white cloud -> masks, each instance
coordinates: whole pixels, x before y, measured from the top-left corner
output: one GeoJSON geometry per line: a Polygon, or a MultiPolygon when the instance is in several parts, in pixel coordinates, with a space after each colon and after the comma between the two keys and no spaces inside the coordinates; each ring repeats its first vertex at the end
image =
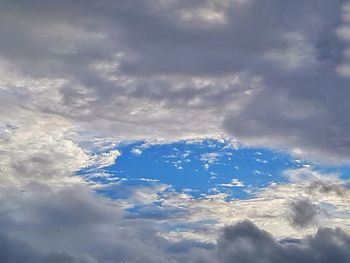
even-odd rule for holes
{"type": "Polygon", "coordinates": [[[233,179],[232,179],[230,183],[223,184],[219,184],[222,186],[227,187],[244,187],[244,186],[243,182],[239,181],[239,180],[235,178],[233,179]]]}
{"type": "Polygon", "coordinates": [[[314,170],[308,166],[305,167],[296,169],[291,169],[285,170],[283,174],[292,182],[297,183],[307,183],[321,181],[327,181],[332,182],[339,181],[338,176],[337,174],[325,174],[314,170]]]}
{"type": "Polygon", "coordinates": [[[7,123],[7,128],[10,122],[11,127],[17,127],[12,129],[5,128],[7,138],[1,142],[1,179],[4,184],[11,183],[21,185],[33,181],[45,182],[49,181],[60,184],[68,180],[68,182],[79,181],[79,178],[72,177],[73,173],[88,164],[90,157],[80,147],[70,140],[65,137],[65,133],[70,129],[70,123],[59,117],[55,118],[52,116],[35,112],[30,112],[20,109],[12,108],[13,112],[10,113],[6,112],[1,115],[3,123],[7,123]]]}
{"type": "Polygon", "coordinates": [[[139,148],[133,148],[131,152],[133,154],[137,156],[140,156],[142,154],[142,150],[139,148]]]}
{"type": "Polygon", "coordinates": [[[98,168],[102,168],[110,166],[114,164],[118,156],[122,155],[121,154],[118,150],[113,150],[109,152],[102,153],[93,157],[93,166],[98,169],[98,168]]]}

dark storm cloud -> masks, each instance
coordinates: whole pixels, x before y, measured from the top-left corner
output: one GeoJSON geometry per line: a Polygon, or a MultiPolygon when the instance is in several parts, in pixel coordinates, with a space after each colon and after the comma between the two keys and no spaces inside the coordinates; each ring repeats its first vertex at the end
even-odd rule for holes
{"type": "MultiPolygon", "coordinates": [[[[64,228],[55,227],[56,223],[47,227],[43,225],[45,232],[55,236],[55,242],[42,243],[46,241],[38,239],[38,228],[32,224],[14,222],[6,224],[8,232],[18,227],[21,231],[15,231],[10,234],[15,236],[15,239],[3,233],[0,236],[0,261],[6,263],[25,262],[52,263],[68,263],[119,262],[127,258],[127,262],[203,262],[222,263],[245,262],[249,263],[266,262],[272,263],[283,262],[299,263],[306,262],[311,263],[348,262],[350,258],[348,248],[350,244],[350,237],[346,233],[339,229],[320,228],[317,233],[300,240],[289,238],[278,240],[267,232],[260,229],[247,220],[224,228],[216,245],[192,240],[183,240],[176,242],[153,237],[153,230],[143,220],[132,222],[119,222],[125,228],[131,227],[128,234],[114,228],[105,221],[101,230],[92,222],[87,222],[88,226],[85,230],[77,223],[68,231],[65,223],[64,228]],[[110,233],[107,238],[113,238],[107,241],[103,237],[104,231],[98,232],[106,227],[110,233]],[[80,240],[78,244],[72,245],[77,236],[80,240]],[[64,238],[60,232],[64,229],[64,238]],[[131,237],[137,234],[137,240],[131,237]],[[118,240],[122,236],[124,241],[118,240]],[[152,246],[148,247],[150,241],[152,246]],[[86,231],[89,227],[91,231],[86,231]]],[[[76,203],[76,198],[70,198],[72,203],[76,203]]],[[[28,209],[33,205],[27,203],[28,209]]],[[[41,200],[43,203],[52,201],[41,200]]],[[[79,207],[75,210],[79,214],[79,207]]],[[[38,216],[40,211],[35,211],[38,216]]]]}
{"type": "Polygon", "coordinates": [[[90,256],[85,255],[81,256],[72,255],[68,253],[56,252],[51,252],[47,254],[37,251],[29,245],[15,239],[12,239],[5,235],[0,235],[0,259],[2,263],[17,263],[21,262],[36,263],[96,263],[96,260],[90,256]]]}
{"type": "Polygon", "coordinates": [[[26,70],[36,70],[36,64],[45,76],[50,69],[52,74],[72,73],[74,77],[83,78],[93,86],[98,77],[89,75],[89,63],[105,59],[112,59],[114,54],[118,52],[125,54],[120,62],[122,72],[137,75],[179,74],[193,76],[200,75],[204,76],[244,71],[270,71],[266,74],[277,73],[278,65],[266,61],[263,57],[265,52],[287,48],[290,43],[282,35],[289,32],[299,32],[306,33],[321,58],[333,60],[337,58],[331,46],[339,44],[333,36],[334,25],[339,19],[341,0],[330,3],[326,1],[295,1],[288,3],[272,0],[262,2],[250,0],[244,1],[149,1],[98,1],[62,1],[58,4],[50,4],[39,1],[33,1],[29,4],[25,1],[19,1],[14,4],[8,1],[2,1],[2,31],[6,38],[2,38],[1,53],[19,65],[23,62],[26,70]],[[223,14],[222,23],[209,20],[205,15],[208,10],[223,14]],[[320,17],[330,19],[328,23],[319,21],[320,17]],[[315,17],[314,22],[307,16],[310,12],[315,17]],[[198,11],[203,11],[202,16],[196,15],[198,11]]]}
{"type": "Polygon", "coordinates": [[[290,203],[290,220],[293,225],[297,227],[302,227],[300,228],[306,227],[312,223],[314,223],[315,218],[319,211],[319,208],[309,200],[305,199],[301,199],[290,203]]]}
{"type": "Polygon", "coordinates": [[[349,262],[350,258],[350,253],[348,249],[350,245],[350,237],[346,233],[339,229],[320,228],[314,236],[309,236],[299,242],[286,240],[279,242],[267,232],[261,230],[249,221],[242,222],[225,228],[221,237],[218,241],[217,248],[217,258],[210,262],[229,263],[243,262],[250,263],[264,262],[275,263],[283,262],[290,263],[322,263],[337,262],[342,263],[349,262]]]}
{"type": "Polygon", "coordinates": [[[105,1],[61,1],[57,3],[42,1],[2,1],[0,5],[1,15],[0,22],[0,54],[10,67],[35,77],[63,78],[67,83],[59,90],[61,99],[50,102],[37,102],[37,94],[28,93],[28,107],[34,107],[44,111],[86,121],[106,119],[125,123],[134,122],[142,123],[146,128],[150,123],[163,122],[181,124],[182,109],[191,109],[196,117],[204,110],[209,111],[201,122],[222,119],[225,131],[245,142],[289,149],[299,148],[315,156],[324,156],[323,160],[346,159],[350,156],[349,120],[346,115],[349,110],[349,80],[336,74],[337,67],[344,62],[344,51],[346,47],[346,30],[336,30],[343,25],[342,6],[347,1],[300,1],[281,2],[276,0],[216,1],[203,0],[183,1],[105,1]],[[118,67],[111,70],[109,78],[97,72],[93,65],[102,62],[114,63],[118,67]],[[248,80],[240,85],[227,84],[228,76],[246,74],[248,80]],[[157,119],[157,115],[148,105],[161,105],[163,111],[170,110],[168,119],[157,119]],[[192,78],[212,78],[211,83],[200,86],[192,78]],[[135,105],[148,111],[140,118],[131,114],[135,111],[135,105]],[[242,94],[252,90],[258,90],[243,99],[242,94]],[[252,78],[260,78],[261,82],[254,86],[252,78]]]}
{"type": "Polygon", "coordinates": [[[27,262],[31,263],[32,262],[38,262],[39,254],[36,252],[29,246],[21,242],[9,239],[7,236],[1,235],[0,236],[0,258],[2,262],[7,263],[23,262],[27,262]]]}
{"type": "Polygon", "coordinates": [[[0,221],[2,233],[0,237],[0,262],[9,263],[29,262],[48,263],[84,263],[107,262],[121,262],[125,260],[132,262],[167,262],[165,254],[165,248],[169,243],[156,235],[156,229],[150,221],[122,219],[122,209],[119,205],[105,198],[95,196],[88,187],[84,186],[53,188],[44,185],[32,184],[21,190],[11,187],[0,190],[0,221]]]}
{"type": "MultiPolygon", "coordinates": [[[[93,1],[63,1],[58,4],[50,4],[40,1],[34,1],[29,4],[25,1],[13,2],[2,1],[2,30],[6,37],[2,39],[2,54],[25,64],[34,63],[28,70],[35,70],[35,66],[41,64],[40,70],[56,65],[71,68],[69,65],[84,66],[83,70],[87,70],[87,63],[102,58],[111,58],[112,52],[126,52],[127,56],[122,61],[122,71],[137,74],[179,73],[192,75],[217,73],[222,74],[242,69],[260,57],[262,51],[285,45],[275,33],[295,27],[298,21],[285,19],[284,16],[295,16],[302,18],[303,11],[298,10],[298,2],[288,7],[276,1],[259,2],[250,0],[243,4],[233,1],[221,2],[211,1],[186,1],[162,2],[150,1],[101,1],[97,3],[93,1]],[[222,26],[195,19],[188,21],[181,19],[183,13],[190,15],[200,8],[210,8],[224,12],[227,21],[222,26]],[[108,37],[98,46],[95,40],[93,46],[81,36],[69,35],[73,29],[82,29],[87,32],[104,34],[108,37]],[[65,51],[69,51],[69,47],[75,40],[80,42],[77,50],[71,54],[60,53],[56,48],[61,47],[65,51]],[[37,14],[44,14],[40,18],[37,14]]],[[[309,10],[316,4],[307,4],[303,7],[309,10]]],[[[50,70],[60,69],[54,67],[50,70]]]]}

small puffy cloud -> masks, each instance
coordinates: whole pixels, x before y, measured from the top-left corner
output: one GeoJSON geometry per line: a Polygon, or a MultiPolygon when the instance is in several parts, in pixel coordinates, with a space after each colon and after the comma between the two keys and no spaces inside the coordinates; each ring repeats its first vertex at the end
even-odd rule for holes
{"type": "Polygon", "coordinates": [[[305,199],[301,199],[303,200],[298,200],[290,203],[290,220],[291,222],[294,226],[303,228],[313,223],[319,211],[319,208],[309,200],[305,199]]]}
{"type": "Polygon", "coordinates": [[[201,155],[200,160],[205,164],[203,165],[206,170],[208,170],[211,165],[215,164],[220,156],[220,154],[215,152],[211,152],[209,153],[205,153],[201,155]]]}
{"type": "Polygon", "coordinates": [[[140,156],[142,154],[142,150],[139,148],[133,148],[131,151],[131,153],[137,156],[140,156]]]}
{"type": "Polygon", "coordinates": [[[93,160],[93,166],[98,169],[101,168],[107,167],[112,165],[116,163],[115,162],[118,156],[122,155],[121,154],[118,150],[114,150],[104,153],[102,153],[96,156],[95,157],[93,160]]]}
{"type": "Polygon", "coordinates": [[[232,179],[230,183],[222,184],[221,185],[221,186],[228,187],[244,187],[244,186],[243,182],[239,181],[239,180],[235,178],[233,179],[232,179]]]}

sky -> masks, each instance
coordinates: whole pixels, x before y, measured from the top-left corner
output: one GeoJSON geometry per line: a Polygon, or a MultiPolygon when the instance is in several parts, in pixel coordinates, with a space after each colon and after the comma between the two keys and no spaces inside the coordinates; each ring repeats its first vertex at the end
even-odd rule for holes
{"type": "Polygon", "coordinates": [[[6,263],[183,263],[300,263],[350,263],[350,132],[350,2],[346,0],[132,0],[75,0],[47,1],[0,0],[0,261],[6,263]]]}

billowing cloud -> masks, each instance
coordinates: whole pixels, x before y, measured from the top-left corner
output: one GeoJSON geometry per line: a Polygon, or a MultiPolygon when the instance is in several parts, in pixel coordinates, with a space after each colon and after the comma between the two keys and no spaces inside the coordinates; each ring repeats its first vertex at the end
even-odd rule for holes
{"type": "Polygon", "coordinates": [[[96,3],[92,1],[61,1],[59,5],[44,4],[39,1],[32,1],[29,7],[25,1],[1,1],[1,28],[2,38],[0,48],[3,96],[29,108],[75,120],[75,125],[86,131],[101,135],[116,136],[123,139],[137,138],[176,139],[227,134],[235,136],[245,143],[285,148],[291,150],[298,148],[304,153],[330,161],[349,158],[347,115],[348,79],[338,75],[346,58],[347,6],[344,1],[295,1],[286,4],[275,0],[263,1],[157,1],[149,0],[132,2],[125,1],[96,3]]]}
{"type": "Polygon", "coordinates": [[[123,220],[123,204],[112,202],[106,198],[96,196],[88,186],[78,186],[64,187],[59,189],[37,184],[26,186],[25,191],[14,188],[1,189],[0,221],[3,227],[2,234],[1,260],[5,262],[22,262],[23,258],[29,258],[27,262],[121,262],[125,260],[133,262],[166,262],[165,249],[161,245],[167,243],[156,235],[156,231],[147,220],[139,222],[128,220],[123,220]]]}
{"type": "Polygon", "coordinates": [[[309,236],[301,240],[277,240],[267,232],[261,230],[249,221],[245,221],[232,226],[226,227],[217,245],[217,255],[213,262],[225,263],[232,262],[245,262],[249,263],[262,262],[307,262],[311,263],[322,262],[326,263],[331,262],[348,262],[350,259],[350,254],[347,248],[350,244],[350,239],[348,235],[339,229],[319,229],[317,233],[313,236],[309,236]]]}
{"type": "MultiPolygon", "coordinates": [[[[253,211],[259,206],[267,206],[272,200],[266,200],[267,195],[258,200],[247,201],[239,204],[226,203],[222,200],[201,201],[181,199],[177,202],[184,208],[196,208],[192,216],[183,214],[177,218],[170,218],[167,223],[166,218],[126,218],[121,208],[129,206],[123,202],[109,200],[104,197],[96,197],[88,187],[66,187],[53,189],[42,185],[28,185],[24,191],[13,188],[1,189],[1,199],[0,214],[1,224],[4,228],[0,240],[2,254],[0,254],[4,262],[19,262],[24,258],[37,262],[119,262],[124,260],[131,262],[229,262],[235,261],[256,262],[257,258],[272,262],[288,261],[293,262],[314,262],[311,260],[328,260],[339,259],[339,262],[347,262],[348,258],[349,235],[339,229],[320,228],[316,234],[311,234],[305,238],[291,239],[294,235],[287,234],[284,238],[276,237],[262,229],[269,220],[274,221],[280,217],[266,217],[263,210],[254,216],[253,211]],[[213,241],[193,240],[189,234],[187,238],[175,239],[161,237],[168,232],[163,228],[170,223],[175,223],[172,228],[192,221],[193,226],[187,231],[208,231],[211,227],[197,225],[196,221],[208,218],[211,212],[219,217],[225,216],[224,210],[237,210],[237,219],[248,216],[261,225],[261,229],[248,221],[225,227],[215,246],[214,240],[220,230],[212,228],[213,241]]],[[[273,203],[268,213],[280,208],[273,203]]],[[[235,216],[233,211],[230,216],[235,216]]],[[[271,192],[276,193],[275,188],[271,192]]],[[[166,202],[176,201],[172,199],[166,202]]]]}

